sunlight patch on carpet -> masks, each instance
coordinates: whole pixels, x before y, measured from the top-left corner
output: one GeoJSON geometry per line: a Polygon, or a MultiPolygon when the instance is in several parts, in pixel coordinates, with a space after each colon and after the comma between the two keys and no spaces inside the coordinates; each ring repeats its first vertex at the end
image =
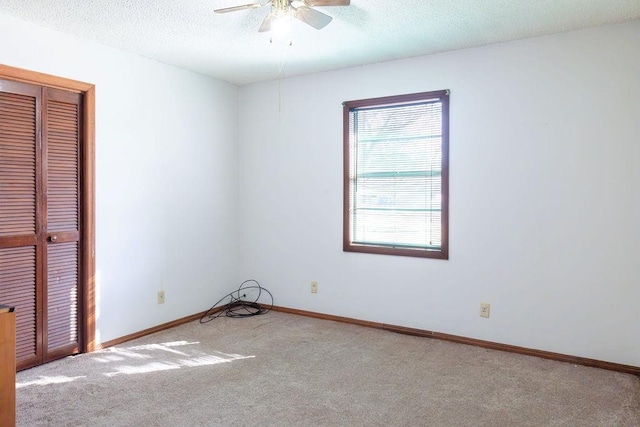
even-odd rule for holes
{"type": "Polygon", "coordinates": [[[255,356],[248,356],[237,354],[232,354],[216,351],[211,354],[203,352],[199,349],[201,342],[177,341],[146,344],[122,348],[112,347],[95,354],[94,360],[104,363],[113,362],[112,371],[101,374],[107,377],[113,377],[119,375],[130,375],[150,373],[178,369],[185,367],[189,368],[215,365],[239,360],[255,358],[255,356]],[[139,364],[133,363],[123,364],[113,363],[125,360],[132,362],[141,362],[160,358],[165,360],[139,364]]]}
{"type": "Polygon", "coordinates": [[[127,374],[125,375],[148,373],[153,372],[170,370],[174,369],[178,369],[181,367],[175,363],[158,362],[157,362],[136,366],[124,365],[116,367],[116,372],[103,373],[106,377],[111,377],[122,374],[127,374]]]}
{"type": "Polygon", "coordinates": [[[23,382],[22,383],[18,382],[16,384],[16,389],[33,385],[41,385],[58,384],[71,382],[77,379],[86,378],[86,376],[69,377],[67,376],[41,376],[40,378],[35,380],[23,382]]]}
{"type": "Polygon", "coordinates": [[[229,357],[228,358],[215,356],[210,355],[206,356],[189,359],[180,360],[182,365],[188,367],[192,367],[212,365],[231,362],[237,360],[255,358],[255,356],[228,355],[224,355],[229,357]]]}

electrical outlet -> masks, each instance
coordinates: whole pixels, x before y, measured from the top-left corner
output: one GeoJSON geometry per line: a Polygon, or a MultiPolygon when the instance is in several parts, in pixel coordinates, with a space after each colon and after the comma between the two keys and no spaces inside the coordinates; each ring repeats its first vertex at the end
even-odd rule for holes
{"type": "Polygon", "coordinates": [[[490,304],[488,303],[481,303],[480,306],[480,316],[485,318],[489,318],[490,316],[490,304]]]}
{"type": "Polygon", "coordinates": [[[158,291],[157,296],[157,303],[160,304],[164,304],[165,300],[165,295],[164,291],[158,291]]]}
{"type": "Polygon", "coordinates": [[[311,284],[311,293],[318,293],[318,282],[316,281],[312,281],[311,284]]]}

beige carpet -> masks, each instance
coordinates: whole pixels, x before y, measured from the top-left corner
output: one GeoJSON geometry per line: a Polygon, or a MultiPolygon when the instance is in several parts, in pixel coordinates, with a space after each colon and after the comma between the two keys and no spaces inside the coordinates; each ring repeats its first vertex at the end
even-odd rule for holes
{"type": "Polygon", "coordinates": [[[71,357],[17,374],[17,418],[19,426],[609,426],[640,426],[640,378],[630,375],[430,339],[408,336],[357,326],[273,312],[266,315],[245,319],[220,318],[204,325],[194,322],[95,353],[71,357]]]}

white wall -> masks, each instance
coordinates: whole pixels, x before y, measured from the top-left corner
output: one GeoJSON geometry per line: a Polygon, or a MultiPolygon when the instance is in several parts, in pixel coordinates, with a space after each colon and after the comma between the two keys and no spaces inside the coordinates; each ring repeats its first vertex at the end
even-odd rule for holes
{"type": "Polygon", "coordinates": [[[240,89],[240,169],[241,273],[256,278],[275,295],[277,305],[423,329],[631,365],[640,366],[640,285],[637,268],[640,263],[640,143],[640,22],[625,24],[337,71],[246,86],[240,89]],[[342,252],[342,101],[441,89],[451,89],[450,261],[342,252]],[[479,303],[491,302],[491,319],[479,318],[479,303]],[[309,281],[319,281],[319,294],[311,295],[309,281]]]}
{"type": "Polygon", "coordinates": [[[221,296],[237,286],[239,254],[237,240],[238,90],[236,86],[29,24],[0,14],[0,63],[96,84],[96,254],[97,286],[97,340],[103,342],[205,310],[221,296]],[[161,288],[166,292],[166,304],[157,306],[156,295],[161,288]]]}

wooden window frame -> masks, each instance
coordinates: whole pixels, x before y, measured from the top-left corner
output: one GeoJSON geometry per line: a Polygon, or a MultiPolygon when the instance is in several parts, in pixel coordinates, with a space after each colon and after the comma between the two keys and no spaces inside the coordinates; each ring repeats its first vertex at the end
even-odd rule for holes
{"type": "Polygon", "coordinates": [[[440,259],[449,259],[449,129],[449,90],[443,90],[375,98],[343,102],[343,251],[365,253],[418,257],[440,259]],[[442,104],[442,153],[441,176],[441,244],[439,250],[418,248],[414,248],[383,246],[372,244],[353,243],[351,237],[350,190],[350,134],[349,124],[351,111],[358,108],[391,105],[408,104],[438,98],[442,104]]]}
{"type": "Polygon", "coordinates": [[[26,83],[80,93],[83,97],[82,119],[83,123],[81,149],[81,160],[82,164],[81,173],[81,214],[80,224],[82,232],[82,246],[80,250],[81,258],[80,297],[82,301],[83,311],[81,315],[80,334],[80,351],[84,353],[94,351],[98,348],[95,339],[95,194],[95,85],[88,83],[0,64],[0,79],[26,83]]]}

